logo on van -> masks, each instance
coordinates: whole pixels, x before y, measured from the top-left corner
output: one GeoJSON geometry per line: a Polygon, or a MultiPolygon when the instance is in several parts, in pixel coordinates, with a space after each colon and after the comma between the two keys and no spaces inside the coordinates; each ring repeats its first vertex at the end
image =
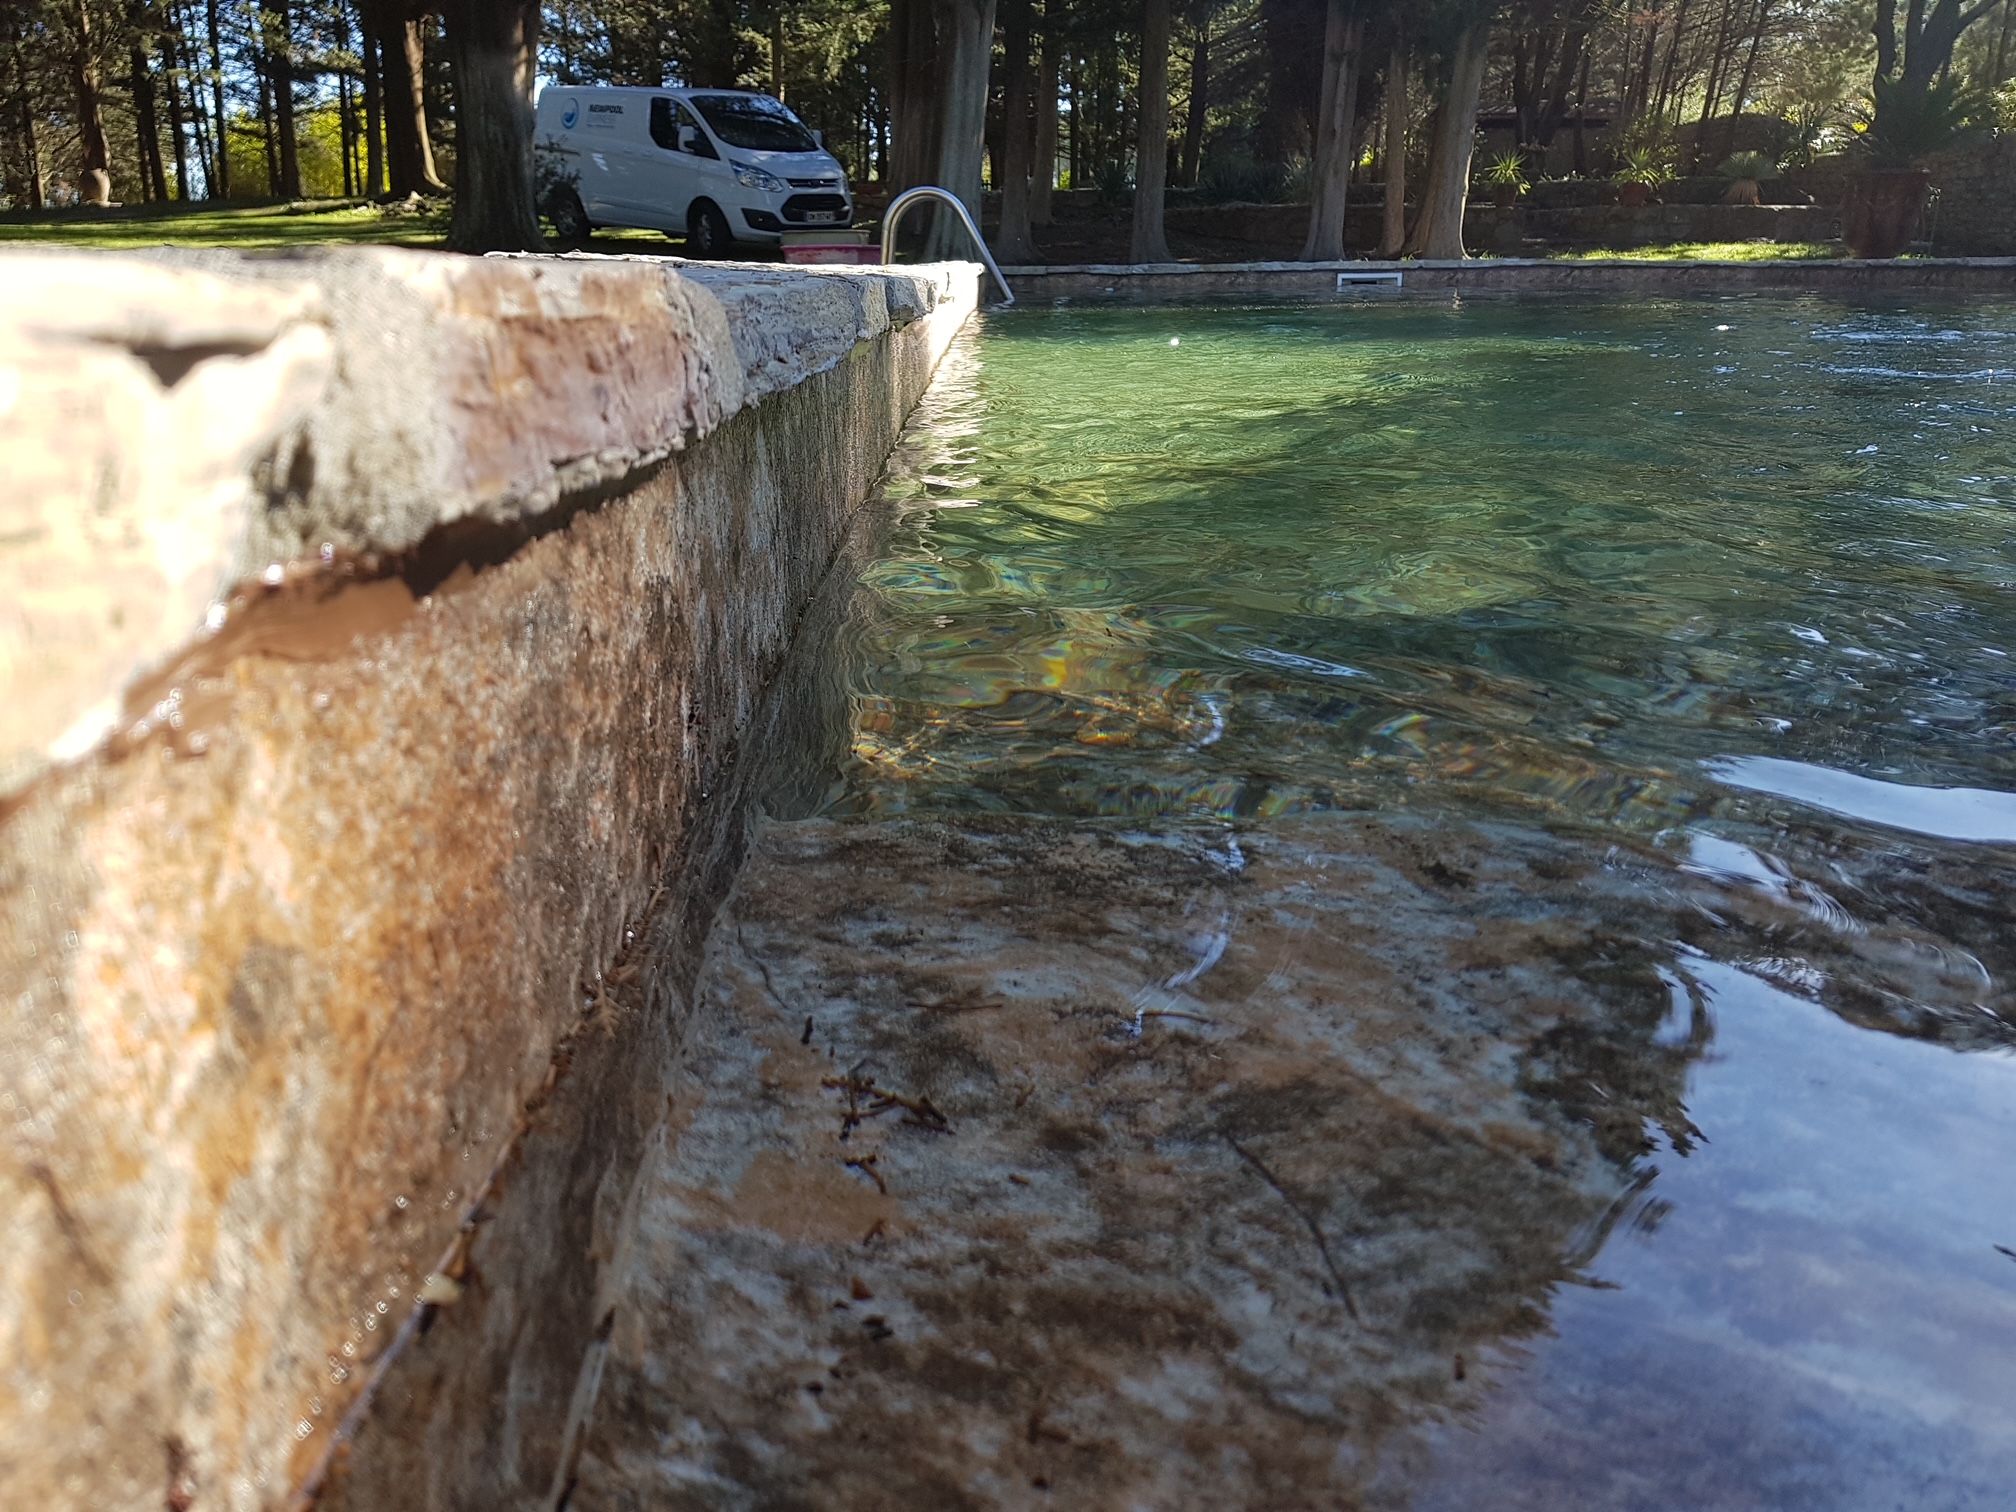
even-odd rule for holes
{"type": "Polygon", "coordinates": [[[579,118],[579,101],[574,97],[566,97],[561,118],[561,123],[564,129],[571,129],[575,127],[579,118]]]}

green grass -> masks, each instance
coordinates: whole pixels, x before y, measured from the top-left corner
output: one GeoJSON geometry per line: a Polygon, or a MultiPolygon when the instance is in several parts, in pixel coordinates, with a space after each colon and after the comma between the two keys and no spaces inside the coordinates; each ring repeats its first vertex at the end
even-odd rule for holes
{"type": "MultiPolygon", "coordinates": [[[[0,215],[0,243],[36,243],[111,249],[131,249],[169,245],[256,250],[321,245],[368,244],[439,247],[448,229],[449,208],[438,202],[411,209],[348,201],[310,201],[252,206],[143,207],[0,215]]],[[[644,250],[632,245],[603,245],[641,241],[652,247],[670,249],[672,244],[654,231],[608,231],[597,234],[594,245],[601,250],[644,250]]]]}
{"type": "Polygon", "coordinates": [[[1602,249],[1559,252],[1551,255],[1560,260],[1687,261],[1755,262],[1838,258],[1847,255],[1838,245],[1829,243],[1744,241],[1740,242],[1680,243],[1623,249],[1602,249]]]}
{"type": "Polygon", "coordinates": [[[114,249],[175,245],[250,249],[357,243],[438,246],[448,227],[446,208],[427,207],[414,211],[342,202],[308,202],[292,205],[121,208],[101,211],[80,210],[0,217],[0,242],[34,242],[114,249]]]}

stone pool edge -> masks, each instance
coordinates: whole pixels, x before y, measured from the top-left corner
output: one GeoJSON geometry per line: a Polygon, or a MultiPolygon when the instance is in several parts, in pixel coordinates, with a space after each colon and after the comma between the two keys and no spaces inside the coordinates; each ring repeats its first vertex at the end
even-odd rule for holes
{"type": "Polygon", "coordinates": [[[8,257],[0,306],[0,432],[11,466],[0,677],[14,711],[0,773],[0,1070],[10,1129],[0,1187],[13,1231],[0,1324],[0,1452],[12,1501],[265,1507],[319,1494],[323,1505],[409,1506],[535,1501],[559,1489],[569,1401],[598,1327],[599,1286],[677,1041],[697,930],[736,862],[733,780],[755,710],[847,525],[978,291],[971,265],[852,272],[608,259],[462,259],[376,250],[298,258],[174,254],[8,257]],[[248,641],[201,658],[242,622],[248,641]]]}
{"type": "Polygon", "coordinates": [[[1519,259],[1482,258],[1459,261],[1355,261],[1192,264],[1019,266],[1003,269],[1018,300],[1033,304],[1065,301],[1151,303],[1192,299],[1289,298],[1390,298],[1569,293],[1629,296],[1742,294],[1756,292],[1862,295],[1946,293],[2016,296],[2016,258],[1909,258],[1895,261],[1779,260],[1758,262],[1519,259]],[[1398,274],[1402,284],[1338,283],[1340,273],[1352,279],[1398,274]]]}

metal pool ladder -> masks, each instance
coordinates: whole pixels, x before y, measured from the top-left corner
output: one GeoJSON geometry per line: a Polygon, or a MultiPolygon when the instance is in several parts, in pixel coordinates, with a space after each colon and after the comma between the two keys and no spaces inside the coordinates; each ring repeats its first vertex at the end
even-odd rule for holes
{"type": "Polygon", "coordinates": [[[886,208],[882,222],[881,257],[885,265],[893,260],[895,234],[901,214],[913,204],[926,199],[937,199],[952,209],[972,239],[982,260],[1001,292],[1003,303],[1014,304],[1015,298],[969,211],[959,198],[942,187],[927,185],[909,189],[898,195],[886,208]]]}

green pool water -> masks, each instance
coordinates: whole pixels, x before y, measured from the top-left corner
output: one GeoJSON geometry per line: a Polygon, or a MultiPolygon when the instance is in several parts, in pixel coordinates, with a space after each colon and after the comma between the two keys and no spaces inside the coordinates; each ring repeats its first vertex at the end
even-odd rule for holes
{"type": "Polygon", "coordinates": [[[1947,833],[2011,835],[2016,799],[1927,798],[1924,788],[2016,789],[2016,307],[1975,305],[1925,312],[1746,300],[1605,306],[1547,301],[1274,309],[1107,309],[998,316],[954,356],[880,504],[888,537],[844,638],[857,707],[855,758],[828,807],[847,814],[986,809],[1042,814],[1253,817],[1326,808],[1478,805],[1647,834],[1744,791],[1815,788],[1831,806],[1947,833]],[[1922,791],[1836,790],[1836,772],[1922,791]]]}
{"type": "MultiPolygon", "coordinates": [[[[1241,835],[1305,814],[1541,830],[1646,899],[1636,937],[1556,899],[1529,910],[1536,948],[1570,967],[1625,1028],[1573,1094],[1595,1109],[1645,1077],[1678,1076],[1679,1102],[1620,1168],[1637,1204],[1593,1238],[1559,1239],[1579,1278],[1544,1297],[1540,1335],[1485,1350],[1495,1389],[1458,1422],[1425,1417],[1414,1451],[1352,1474],[1365,1506],[1920,1508],[2006,1507],[2016,1448],[2006,1411],[2016,1375],[2016,501],[2016,302],[1868,308],[1816,300],[1351,302],[1317,308],[1092,308],[994,315],[955,347],[841,559],[842,605],[811,648],[846,723],[830,768],[799,784],[788,811],[870,825],[897,818],[1167,832],[1213,847],[1237,896],[1241,835]],[[1634,951],[1658,963],[1655,978],[1621,972],[1634,951]]],[[[1250,990],[1211,974],[1242,949],[1198,915],[1194,965],[1140,991],[1217,1025],[1265,1014],[1290,961],[1242,966],[1250,990]]],[[[1460,939],[1468,879],[1433,873],[1460,939]]]]}

